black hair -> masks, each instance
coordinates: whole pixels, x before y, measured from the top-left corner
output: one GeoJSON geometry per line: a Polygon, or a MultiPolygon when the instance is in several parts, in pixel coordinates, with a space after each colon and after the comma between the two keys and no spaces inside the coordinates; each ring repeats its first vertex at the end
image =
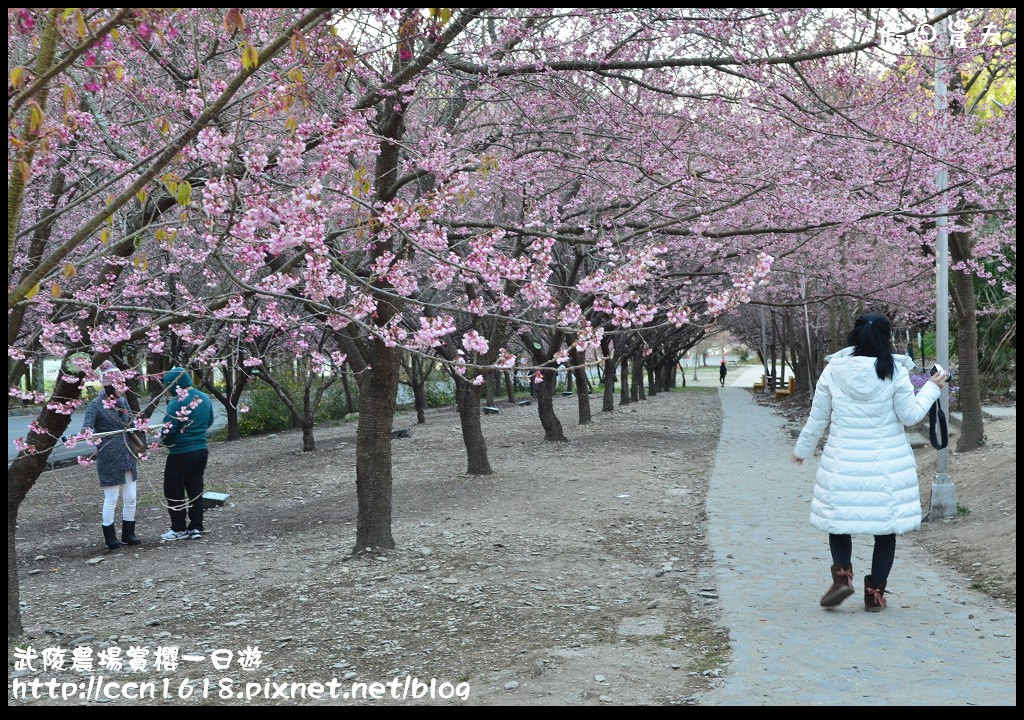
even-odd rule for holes
{"type": "Polygon", "coordinates": [[[116,388],[112,385],[104,385],[103,388],[105,395],[112,398],[116,396],[116,388]]]}
{"type": "Polygon", "coordinates": [[[878,377],[883,380],[893,378],[895,371],[895,364],[892,355],[895,351],[891,341],[891,324],[888,318],[881,313],[869,312],[860,316],[848,336],[847,343],[854,347],[853,355],[871,357],[876,358],[875,366],[878,377]]]}

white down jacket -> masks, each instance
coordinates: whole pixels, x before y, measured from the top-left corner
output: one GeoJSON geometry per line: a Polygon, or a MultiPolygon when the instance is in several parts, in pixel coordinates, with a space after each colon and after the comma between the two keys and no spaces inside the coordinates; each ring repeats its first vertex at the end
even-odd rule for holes
{"type": "Polygon", "coordinates": [[[916,460],[903,427],[920,422],[941,393],[938,385],[928,382],[916,395],[908,373],[915,365],[908,356],[894,355],[895,373],[892,379],[882,380],[877,377],[874,357],[853,356],[854,347],[849,347],[826,358],[827,364],[818,381],[809,418],[798,439],[793,454],[800,458],[810,458],[826,426],[831,422],[829,435],[820,459],[811,507],[811,524],[817,529],[835,534],[861,534],[884,535],[918,529],[922,520],[916,460]]]}

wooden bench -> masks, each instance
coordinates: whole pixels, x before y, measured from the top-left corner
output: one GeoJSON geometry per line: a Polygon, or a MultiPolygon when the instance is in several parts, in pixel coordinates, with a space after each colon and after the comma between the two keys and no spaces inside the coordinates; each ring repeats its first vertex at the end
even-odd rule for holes
{"type": "Polygon", "coordinates": [[[786,388],[775,388],[775,398],[778,399],[789,396],[794,392],[795,388],[795,378],[790,377],[786,388]]]}
{"type": "Polygon", "coordinates": [[[763,373],[759,382],[753,384],[753,388],[755,392],[763,392],[766,386],[766,384],[771,385],[772,383],[772,378],[769,376],[766,381],[766,375],[763,373]]]}

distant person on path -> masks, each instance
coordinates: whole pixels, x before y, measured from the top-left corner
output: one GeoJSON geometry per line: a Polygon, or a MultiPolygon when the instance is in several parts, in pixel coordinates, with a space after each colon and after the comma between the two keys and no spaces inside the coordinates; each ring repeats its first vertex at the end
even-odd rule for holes
{"type": "Polygon", "coordinates": [[[133,448],[130,444],[136,436],[123,431],[133,426],[133,416],[126,399],[119,394],[114,386],[112,370],[108,370],[101,375],[102,388],[97,397],[88,404],[83,423],[83,430],[89,429],[94,433],[117,433],[100,438],[95,458],[100,484],[104,497],[102,509],[102,528],[106,547],[112,551],[125,544],[136,545],[142,543],[135,534],[135,517],[137,502],[137,470],[136,453],[141,451],[141,444],[133,448]],[[122,518],[122,540],[118,540],[114,523],[116,506],[123,489],[122,518]]]}
{"type": "Polygon", "coordinates": [[[169,508],[171,528],[160,537],[166,541],[201,537],[203,529],[203,510],[204,474],[208,458],[207,432],[213,421],[213,407],[210,397],[193,387],[191,376],[184,368],[176,367],[164,374],[164,384],[169,396],[166,414],[168,422],[162,441],[169,449],[164,472],[164,492],[169,508]]]}
{"type": "Polygon", "coordinates": [[[848,347],[826,358],[827,364],[818,381],[808,421],[799,436],[792,458],[798,464],[811,457],[823,432],[831,421],[830,433],[819,462],[811,507],[811,525],[829,534],[832,583],[819,602],[822,607],[834,607],[854,593],[851,534],[870,534],[875,536],[871,573],[865,577],[865,610],[876,612],[885,608],[884,592],[895,555],[895,535],[919,528],[921,515],[916,460],[902,426],[919,423],[939,396],[947,376],[943,372],[932,377],[916,395],[908,373],[915,365],[907,356],[893,354],[890,321],[880,313],[868,313],[858,318],[848,338],[848,347]]]}
{"type": "Polygon", "coordinates": [[[725,385],[725,381],[727,373],[727,364],[725,359],[723,358],[720,364],[719,372],[720,376],[720,383],[723,388],[725,385]]]}

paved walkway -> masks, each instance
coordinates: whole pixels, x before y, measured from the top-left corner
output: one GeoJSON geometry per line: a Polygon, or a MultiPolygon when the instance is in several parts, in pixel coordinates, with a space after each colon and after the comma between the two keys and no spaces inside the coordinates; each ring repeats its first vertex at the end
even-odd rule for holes
{"type": "Polygon", "coordinates": [[[723,625],[729,628],[732,659],[722,687],[700,699],[704,705],[1016,705],[1016,614],[969,587],[969,581],[914,545],[913,534],[898,537],[896,561],[889,580],[888,609],[878,614],[863,610],[863,577],[870,571],[871,537],[854,536],[855,594],[837,609],[821,609],[817,602],[830,580],[827,536],[809,525],[808,517],[816,460],[796,467],[789,459],[793,441],[783,426],[783,420],[752,400],[747,391],[728,387],[719,391],[723,405],[723,427],[708,497],[709,539],[714,552],[723,625]]]}
{"type": "MultiPolygon", "coordinates": [[[[752,388],[753,384],[759,381],[764,373],[764,368],[760,365],[729,366],[726,381],[726,387],[739,387],[752,388]]],[[[698,368],[698,380],[693,380],[693,367],[686,368],[686,381],[688,387],[720,387],[718,363],[698,368]]],[[[787,380],[792,374],[792,369],[787,365],[785,369],[785,376],[787,380]]]]}

